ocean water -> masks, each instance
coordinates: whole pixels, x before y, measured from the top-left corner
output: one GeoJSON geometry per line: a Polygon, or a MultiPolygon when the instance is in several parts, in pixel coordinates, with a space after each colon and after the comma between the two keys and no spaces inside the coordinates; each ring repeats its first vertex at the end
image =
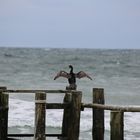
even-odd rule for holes
{"type": "MultiPolygon", "coordinates": [[[[82,91],[83,96],[82,98],[82,102],[87,103],[92,103],[92,88],[104,88],[105,94],[105,100],[106,104],[120,105],[127,106],[140,106],[140,50],[113,50],[91,49],[49,49],[41,48],[37,49],[27,48],[0,48],[0,86],[7,86],[8,89],[65,89],[68,84],[66,79],[60,78],[54,81],[53,79],[56,74],[61,70],[69,71],[68,65],[72,63],[75,72],[84,71],[90,75],[93,79],[92,81],[88,79],[84,78],[77,81],[78,90],[82,91]]],[[[22,94],[10,94],[9,108],[9,133],[34,133],[34,94],[22,94]]],[[[125,113],[124,127],[125,131],[125,140],[139,140],[140,136],[140,113],[125,113]]],[[[47,110],[46,125],[46,133],[61,133],[62,117],[62,110],[47,110]]],[[[81,113],[80,136],[80,140],[90,140],[92,135],[91,131],[92,129],[92,113],[91,109],[86,109],[81,113]]],[[[110,111],[105,111],[105,140],[109,140],[110,136],[109,134],[110,128],[110,111]]],[[[48,94],[47,98],[48,102],[62,102],[64,94],[48,94]]],[[[49,139],[54,140],[57,138],[48,138],[49,139]]]]}

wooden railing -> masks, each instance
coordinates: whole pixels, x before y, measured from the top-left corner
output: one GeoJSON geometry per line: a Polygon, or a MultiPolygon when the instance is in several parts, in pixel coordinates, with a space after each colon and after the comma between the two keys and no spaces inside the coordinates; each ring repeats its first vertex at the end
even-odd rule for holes
{"type": "Polygon", "coordinates": [[[112,140],[123,140],[124,138],[124,112],[140,112],[140,107],[130,107],[119,106],[109,105],[105,105],[104,93],[104,89],[100,88],[94,88],[93,91],[93,102],[91,103],[82,103],[82,92],[80,91],[62,90],[11,90],[5,88],[5,87],[1,87],[3,88],[0,88],[0,140],[5,140],[9,138],[7,137],[34,137],[34,140],[46,140],[46,137],[58,137],[58,139],[65,140],[77,140],[79,139],[80,127],[80,115],[81,111],[84,111],[84,108],[91,108],[93,112],[92,119],[93,117],[92,132],[92,139],[95,140],[104,140],[104,128],[105,130],[104,121],[104,110],[109,110],[111,111],[110,116],[110,129],[111,127],[110,138],[112,140]],[[22,94],[29,93],[35,93],[35,129],[34,134],[9,134],[7,133],[8,127],[8,101],[9,97],[8,95],[12,93],[24,93],[22,94]],[[45,134],[46,116],[46,109],[64,109],[63,115],[62,128],[62,133],[60,134],[45,134]],[[65,94],[63,103],[47,103],[47,93],[61,93],[65,94]]]}
{"type": "Polygon", "coordinates": [[[71,140],[75,140],[79,138],[80,124],[81,101],[82,97],[82,92],[78,91],[62,90],[11,90],[4,88],[6,87],[1,87],[0,90],[0,101],[2,101],[0,104],[0,130],[0,140],[5,140],[9,138],[7,137],[34,137],[34,140],[46,140],[46,137],[57,137],[60,139],[65,140],[63,139],[71,140]],[[20,93],[24,94],[29,93],[35,93],[35,129],[34,134],[9,134],[7,133],[8,127],[8,103],[9,97],[8,95],[12,93],[20,93]],[[62,133],[60,134],[45,134],[46,116],[46,109],[64,109],[62,127],[62,133]],[[47,103],[47,93],[63,93],[65,94],[63,103],[47,103]],[[3,129],[5,129],[5,132],[3,132],[3,129]]]}

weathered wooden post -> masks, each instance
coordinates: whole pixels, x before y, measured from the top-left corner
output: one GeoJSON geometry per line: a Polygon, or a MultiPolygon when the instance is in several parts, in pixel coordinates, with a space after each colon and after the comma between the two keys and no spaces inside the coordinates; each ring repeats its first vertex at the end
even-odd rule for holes
{"type": "Polygon", "coordinates": [[[36,93],[35,98],[35,129],[34,136],[34,140],[46,140],[45,133],[46,116],[46,94],[44,93],[36,93]]]}
{"type": "Polygon", "coordinates": [[[8,127],[8,105],[9,95],[8,94],[4,94],[3,91],[4,90],[6,90],[6,87],[0,87],[0,140],[6,140],[7,139],[8,127]]]}
{"type": "MultiPolygon", "coordinates": [[[[70,106],[66,108],[65,107],[63,114],[62,130],[62,134],[63,138],[61,138],[61,140],[66,138],[63,137],[67,137],[68,133],[68,131],[69,125],[71,121],[69,120],[71,120],[70,115],[71,111],[70,113],[70,106]]],[[[70,93],[66,93],[64,99],[63,103],[64,102],[65,103],[69,103],[70,105],[71,99],[71,94],[70,93]]]]}
{"type": "MultiPolygon", "coordinates": [[[[99,109],[95,108],[97,109],[93,109],[93,122],[92,135],[92,139],[95,140],[104,140],[104,110],[99,109]]],[[[100,88],[94,88],[93,91],[93,105],[94,103],[99,104],[103,104],[105,103],[104,98],[104,89],[100,88]]]]}
{"type": "Polygon", "coordinates": [[[69,118],[70,116],[70,122],[68,128],[68,133],[67,140],[77,140],[79,139],[80,125],[80,118],[81,108],[82,92],[78,91],[72,91],[72,97],[71,101],[70,112],[71,112],[69,118]]]}
{"type": "MultiPolygon", "coordinates": [[[[68,135],[68,129],[71,122],[70,114],[71,114],[70,106],[66,108],[65,107],[63,114],[62,129],[62,134],[63,138],[62,136],[61,140],[65,139],[68,135]]],[[[73,88],[69,86],[68,87],[67,85],[66,90],[69,90],[70,92],[70,93],[66,93],[63,100],[63,103],[69,103],[70,105],[71,101],[72,95],[71,96],[71,90],[76,90],[76,89],[74,86],[73,88]]]]}
{"type": "Polygon", "coordinates": [[[110,132],[111,136],[110,135],[111,139],[112,140],[124,140],[124,132],[123,134],[124,126],[124,119],[123,121],[124,117],[124,113],[119,111],[111,111],[111,119],[110,123],[111,127],[111,134],[110,132]]]}

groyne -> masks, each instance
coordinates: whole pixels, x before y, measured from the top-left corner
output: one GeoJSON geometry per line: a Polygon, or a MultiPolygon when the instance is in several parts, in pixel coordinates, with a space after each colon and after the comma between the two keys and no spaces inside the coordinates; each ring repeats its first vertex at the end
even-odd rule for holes
{"type": "Polygon", "coordinates": [[[93,88],[93,102],[91,103],[82,103],[82,93],[81,91],[71,90],[18,90],[8,89],[5,87],[0,87],[0,140],[16,140],[20,139],[17,137],[31,137],[35,140],[46,140],[48,136],[49,137],[56,137],[61,140],[77,140],[79,139],[80,127],[80,121],[81,111],[84,111],[85,108],[91,108],[93,113],[92,118],[92,139],[95,140],[104,140],[104,132],[105,128],[104,121],[105,118],[104,113],[105,110],[110,110],[110,140],[124,140],[124,113],[127,112],[140,112],[140,107],[126,107],[122,106],[106,105],[105,102],[104,93],[104,89],[102,88],[93,88]],[[34,133],[32,134],[8,134],[8,121],[9,99],[9,94],[13,94],[11,93],[21,94],[34,93],[35,97],[35,113],[34,117],[35,121],[34,128],[34,133]],[[46,133],[45,126],[47,125],[46,122],[46,114],[48,109],[63,109],[63,116],[61,134],[50,134],[46,133]],[[48,93],[51,94],[56,93],[60,94],[64,94],[64,96],[63,103],[47,103],[47,97],[48,93]]]}

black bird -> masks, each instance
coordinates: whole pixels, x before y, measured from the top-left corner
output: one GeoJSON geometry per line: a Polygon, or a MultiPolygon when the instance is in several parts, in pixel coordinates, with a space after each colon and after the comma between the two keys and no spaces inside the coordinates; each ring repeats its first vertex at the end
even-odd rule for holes
{"type": "Polygon", "coordinates": [[[78,79],[86,77],[90,79],[91,81],[92,79],[89,75],[82,71],[78,72],[79,73],[74,73],[73,71],[73,67],[74,66],[70,65],[69,64],[70,72],[68,73],[64,71],[62,71],[58,72],[54,79],[55,80],[60,77],[62,77],[67,78],[70,85],[69,88],[72,89],[76,89],[76,78],[80,78],[78,79]]]}

